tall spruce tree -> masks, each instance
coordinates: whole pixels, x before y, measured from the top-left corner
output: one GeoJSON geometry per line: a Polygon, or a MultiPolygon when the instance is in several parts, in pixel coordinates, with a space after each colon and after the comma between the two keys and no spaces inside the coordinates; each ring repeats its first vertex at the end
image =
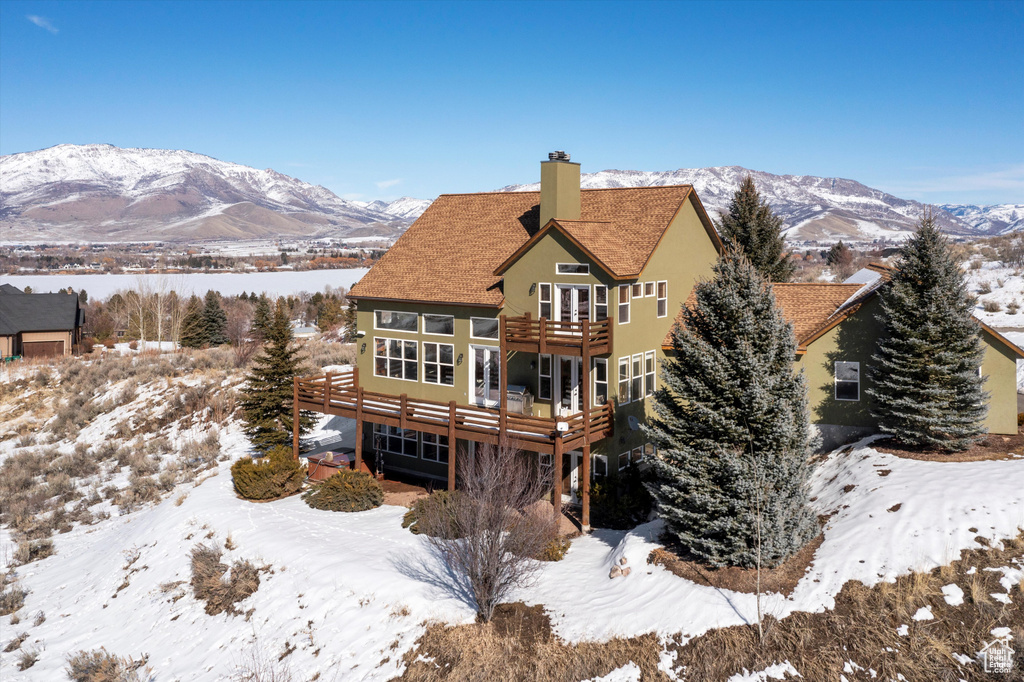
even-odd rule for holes
{"type": "Polygon", "coordinates": [[[200,348],[205,344],[207,337],[203,313],[203,303],[197,296],[192,295],[187,305],[185,313],[182,319],[179,343],[182,347],[193,348],[200,348]]]}
{"type": "MultiPolygon", "coordinates": [[[[257,452],[266,452],[275,446],[290,444],[293,421],[293,378],[302,372],[297,350],[292,343],[292,332],[285,305],[279,299],[266,338],[266,344],[255,360],[245,386],[241,391],[242,396],[240,402],[243,413],[244,429],[257,452]]],[[[305,433],[314,426],[315,420],[313,412],[301,411],[299,424],[300,432],[305,433]]]]}
{"type": "Polygon", "coordinates": [[[715,266],[713,279],[695,286],[696,304],[682,309],[682,321],[672,332],[673,357],[663,362],[661,386],[654,395],[655,418],[643,429],[659,448],[647,486],[668,529],[690,552],[716,566],[755,566],[758,562],[758,533],[760,525],[760,564],[772,566],[788,558],[817,534],[816,516],[808,507],[807,484],[811,469],[808,460],[810,445],[806,382],[802,372],[794,372],[795,342],[792,326],[783,319],[769,284],[734,246],[730,247],[715,266]]]}
{"type": "Polygon", "coordinates": [[[761,197],[752,178],[748,175],[734,194],[728,212],[717,225],[720,234],[727,240],[739,246],[750,261],[764,277],[774,282],[788,282],[795,269],[788,253],[784,253],[784,240],[781,233],[782,218],[774,214],[768,204],[761,197]]]}
{"type": "Polygon", "coordinates": [[[255,340],[262,341],[267,337],[271,324],[272,311],[268,297],[263,293],[256,299],[252,323],[251,324],[251,335],[255,340]]]}
{"type": "Polygon", "coordinates": [[[916,233],[902,246],[891,281],[880,291],[881,309],[878,318],[885,328],[870,374],[875,384],[865,390],[875,402],[873,413],[882,431],[907,444],[953,451],[965,449],[983,436],[988,397],[979,371],[984,353],[980,327],[972,315],[974,300],[968,291],[960,265],[929,211],[923,216],[916,233]]]}
{"type": "Polygon", "coordinates": [[[204,302],[203,317],[206,345],[217,346],[230,343],[226,334],[227,316],[221,304],[220,294],[211,290],[206,293],[204,302]]]}

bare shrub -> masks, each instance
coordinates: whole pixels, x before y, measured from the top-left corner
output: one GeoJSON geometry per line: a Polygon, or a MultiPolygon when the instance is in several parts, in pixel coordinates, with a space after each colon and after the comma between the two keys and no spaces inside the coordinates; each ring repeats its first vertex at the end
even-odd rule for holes
{"type": "Polygon", "coordinates": [[[12,640],[10,640],[3,650],[5,653],[9,653],[19,649],[21,645],[28,637],[27,631],[17,634],[12,640]]]}
{"type": "Polygon", "coordinates": [[[235,664],[235,671],[230,678],[232,682],[292,682],[293,678],[291,671],[287,663],[279,659],[258,643],[246,650],[240,661],[235,664]]]}
{"type": "Polygon", "coordinates": [[[52,540],[46,538],[41,540],[29,541],[20,543],[14,554],[14,559],[17,563],[22,565],[45,558],[54,554],[55,551],[52,540]]]}
{"type": "Polygon", "coordinates": [[[18,659],[18,667],[19,671],[23,671],[29,669],[37,662],[39,654],[36,650],[27,650],[22,652],[18,659]]]}
{"type": "Polygon", "coordinates": [[[27,592],[23,589],[16,582],[9,585],[5,585],[0,593],[0,616],[6,616],[12,614],[21,609],[24,603],[27,592]]]}
{"type": "Polygon", "coordinates": [[[987,312],[997,312],[1001,310],[1001,306],[999,302],[993,301],[985,301],[983,304],[983,309],[987,312]]]}
{"type": "Polygon", "coordinates": [[[206,603],[205,610],[208,615],[215,615],[224,612],[234,615],[240,614],[234,604],[245,599],[258,590],[260,582],[259,573],[262,570],[247,560],[236,560],[230,568],[230,575],[226,576],[230,567],[220,561],[222,554],[221,549],[214,545],[198,544],[191,551],[192,576],[190,584],[197,599],[206,603]]]}
{"type": "Polygon", "coordinates": [[[475,601],[478,615],[484,621],[491,621],[496,606],[505,600],[513,590],[529,583],[538,568],[536,560],[557,535],[558,516],[550,507],[539,501],[548,488],[527,458],[513,443],[506,441],[497,446],[486,444],[477,448],[473,457],[463,455],[459,459],[460,494],[451,499],[449,505],[427,505],[417,524],[438,551],[450,570],[463,577],[475,601]]]}
{"type": "Polygon", "coordinates": [[[990,282],[987,281],[979,283],[978,288],[978,293],[982,295],[990,294],[992,291],[992,287],[990,282]]]}
{"type": "Polygon", "coordinates": [[[105,648],[88,652],[81,651],[67,657],[66,673],[72,682],[140,682],[138,671],[148,661],[148,655],[143,655],[138,661],[128,657],[119,657],[108,652],[105,648]]]}

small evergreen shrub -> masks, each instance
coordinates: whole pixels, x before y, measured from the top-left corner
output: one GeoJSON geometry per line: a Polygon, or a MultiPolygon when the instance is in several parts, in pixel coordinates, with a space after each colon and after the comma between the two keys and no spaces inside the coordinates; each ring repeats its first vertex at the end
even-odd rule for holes
{"type": "Polygon", "coordinates": [[[364,511],[380,506],[385,499],[381,484],[371,475],[365,472],[350,470],[341,470],[303,494],[303,499],[310,507],[321,510],[351,512],[364,511]]]}
{"type": "Polygon", "coordinates": [[[549,542],[538,557],[536,557],[539,561],[552,562],[561,561],[571,546],[570,539],[563,537],[556,537],[549,542]]]}
{"type": "Polygon", "coordinates": [[[300,463],[293,459],[291,449],[281,446],[272,449],[266,457],[256,459],[245,457],[235,462],[231,468],[235,491],[241,498],[253,500],[271,500],[291,495],[299,491],[305,478],[305,469],[300,463]]]}
{"type": "Polygon", "coordinates": [[[457,491],[439,490],[426,497],[415,500],[411,508],[403,517],[402,527],[407,528],[414,534],[424,534],[437,537],[452,538],[458,537],[454,519],[455,507],[459,494],[457,491]],[[424,520],[428,518],[439,528],[428,528],[424,520]]]}

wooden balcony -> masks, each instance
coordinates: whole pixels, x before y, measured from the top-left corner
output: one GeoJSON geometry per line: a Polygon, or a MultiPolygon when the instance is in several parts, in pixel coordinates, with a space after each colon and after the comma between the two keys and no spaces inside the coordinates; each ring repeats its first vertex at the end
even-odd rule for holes
{"type": "Polygon", "coordinates": [[[516,442],[521,449],[534,452],[554,454],[557,448],[564,452],[581,448],[585,442],[592,443],[611,435],[614,423],[612,403],[591,409],[587,417],[582,413],[560,419],[526,416],[509,412],[505,409],[492,409],[411,398],[405,394],[397,395],[367,391],[358,385],[357,370],[295,379],[296,404],[299,409],[351,418],[356,420],[447,436],[452,443],[456,439],[495,444],[504,436],[516,442]],[[565,423],[560,431],[559,422],[565,423]]]}
{"type": "Polygon", "coordinates": [[[594,321],[566,322],[550,320],[546,318],[532,319],[529,313],[521,317],[503,317],[503,331],[506,350],[533,353],[583,357],[610,353],[612,349],[612,325],[610,319],[594,321]]]}

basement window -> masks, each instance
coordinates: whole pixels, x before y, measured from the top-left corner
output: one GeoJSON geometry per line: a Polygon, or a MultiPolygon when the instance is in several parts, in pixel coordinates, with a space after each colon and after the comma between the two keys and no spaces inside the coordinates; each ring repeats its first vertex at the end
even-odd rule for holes
{"type": "Polygon", "coordinates": [[[431,461],[445,463],[449,462],[449,446],[448,437],[440,435],[424,432],[422,435],[422,459],[431,461]]]}
{"type": "Polygon", "coordinates": [[[835,361],[835,399],[843,401],[859,401],[860,377],[860,362],[839,361],[835,361]]]}

